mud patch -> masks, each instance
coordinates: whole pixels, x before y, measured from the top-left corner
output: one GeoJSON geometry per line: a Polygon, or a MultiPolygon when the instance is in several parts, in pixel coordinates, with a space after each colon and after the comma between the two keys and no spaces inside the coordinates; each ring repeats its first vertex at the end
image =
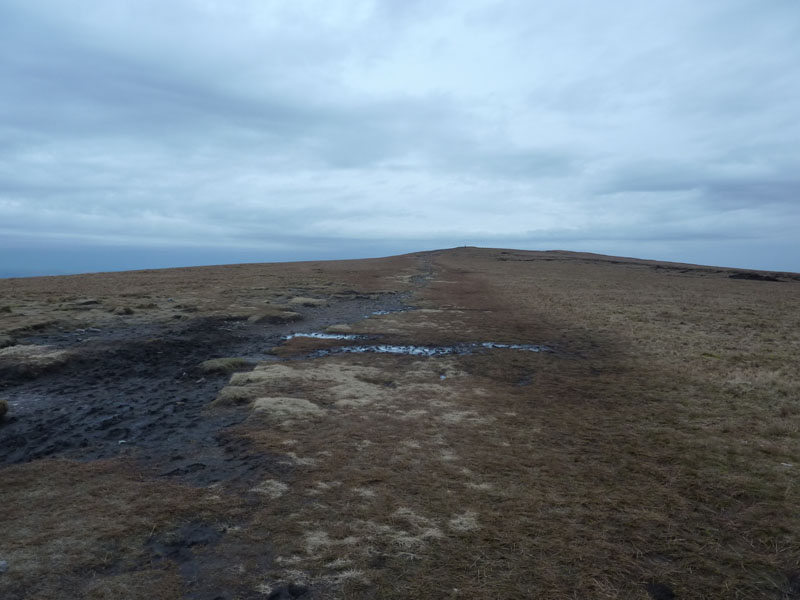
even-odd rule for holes
{"type": "MultiPolygon", "coordinates": [[[[81,460],[127,457],[138,462],[156,474],[203,486],[221,483],[250,487],[267,478],[284,476],[292,469],[276,456],[254,451],[246,441],[234,435],[232,428],[242,422],[250,413],[233,408],[206,410],[228,380],[225,369],[200,368],[205,361],[235,357],[237,367],[248,368],[241,363],[276,360],[266,351],[292,332],[293,325],[253,324],[239,318],[203,318],[171,324],[127,325],[104,330],[98,329],[31,335],[4,351],[16,361],[69,360],[33,379],[17,375],[0,379],[0,389],[9,402],[10,414],[0,426],[0,464],[20,463],[56,455],[81,460]]],[[[404,296],[393,294],[371,299],[340,300],[323,307],[304,308],[304,325],[308,332],[344,321],[360,319],[374,309],[404,307],[404,296]]]]}
{"type": "Polygon", "coordinates": [[[753,272],[738,272],[730,275],[729,276],[730,279],[747,280],[753,281],[776,282],[782,282],[782,280],[770,275],[765,275],[753,272]]]}
{"type": "Polygon", "coordinates": [[[265,571],[272,566],[272,553],[268,546],[244,544],[220,527],[200,522],[190,522],[170,531],[151,537],[144,545],[149,554],[149,565],[158,566],[165,563],[173,563],[177,565],[181,577],[184,597],[193,600],[231,600],[253,597],[253,590],[237,576],[237,569],[247,571],[265,571]],[[237,566],[231,567],[230,556],[236,556],[237,566]]]}
{"type": "Polygon", "coordinates": [[[311,598],[309,589],[306,585],[294,583],[287,584],[281,584],[274,586],[269,586],[266,598],[268,600],[289,600],[307,598],[311,598]]]}
{"type": "Polygon", "coordinates": [[[676,596],[673,590],[669,585],[654,581],[650,581],[645,586],[649,596],[653,600],[674,600],[676,596]]]}

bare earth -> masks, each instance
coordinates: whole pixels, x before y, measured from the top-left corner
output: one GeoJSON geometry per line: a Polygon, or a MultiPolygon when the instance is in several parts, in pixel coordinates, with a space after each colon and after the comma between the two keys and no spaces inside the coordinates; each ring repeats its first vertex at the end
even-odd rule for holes
{"type": "Polygon", "coordinates": [[[0,396],[9,406],[0,428],[0,502],[5,530],[0,538],[0,599],[86,599],[568,598],[682,599],[687,598],[800,599],[800,493],[800,276],[655,262],[575,253],[460,248],[371,260],[246,265],[0,280],[0,396]]]}

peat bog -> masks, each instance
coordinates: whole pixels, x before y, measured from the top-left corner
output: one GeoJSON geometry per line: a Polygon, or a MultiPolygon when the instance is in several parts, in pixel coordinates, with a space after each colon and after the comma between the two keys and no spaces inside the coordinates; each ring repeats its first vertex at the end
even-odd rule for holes
{"type": "Polygon", "coordinates": [[[462,248],[371,260],[227,266],[0,281],[0,395],[9,405],[0,427],[0,501],[6,516],[6,532],[0,539],[0,597],[11,599],[104,598],[189,598],[201,600],[252,598],[800,598],[800,541],[795,471],[800,467],[800,381],[795,364],[800,345],[800,280],[791,273],[763,273],[573,253],[462,248]]]}

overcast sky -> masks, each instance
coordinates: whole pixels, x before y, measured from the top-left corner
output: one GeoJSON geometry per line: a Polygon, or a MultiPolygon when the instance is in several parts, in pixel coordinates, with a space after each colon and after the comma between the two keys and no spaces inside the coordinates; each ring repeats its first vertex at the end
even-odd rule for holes
{"type": "Polygon", "coordinates": [[[462,245],[575,250],[718,265],[800,271],[800,7],[796,0],[669,0],[453,1],[81,0],[3,0],[0,4],[0,276],[232,262],[363,257],[462,245]]]}

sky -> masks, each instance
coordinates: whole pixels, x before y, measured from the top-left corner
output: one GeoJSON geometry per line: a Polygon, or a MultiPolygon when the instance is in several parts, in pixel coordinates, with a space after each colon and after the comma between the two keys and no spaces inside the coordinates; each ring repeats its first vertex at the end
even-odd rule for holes
{"type": "Polygon", "coordinates": [[[795,0],[564,0],[558,1],[272,0],[3,0],[0,4],[0,277],[227,263],[370,257],[465,245],[543,250],[558,249],[756,269],[800,271],[800,7],[795,0]]]}

